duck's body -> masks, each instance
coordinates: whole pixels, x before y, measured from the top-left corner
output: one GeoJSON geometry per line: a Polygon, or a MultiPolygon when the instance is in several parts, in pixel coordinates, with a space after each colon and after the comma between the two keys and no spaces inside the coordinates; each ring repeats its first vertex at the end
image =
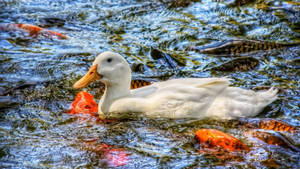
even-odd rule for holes
{"type": "Polygon", "coordinates": [[[263,108],[275,100],[277,91],[272,88],[268,91],[256,92],[235,87],[229,87],[230,79],[224,78],[198,78],[176,79],[154,83],[148,86],[132,90],[130,90],[131,73],[129,65],[121,55],[110,52],[106,52],[99,55],[96,59],[93,64],[95,68],[90,70],[87,75],[74,85],[74,88],[79,88],[89,84],[84,81],[88,74],[91,75],[91,72],[97,73],[96,75],[105,84],[106,88],[104,94],[99,103],[99,114],[124,113],[134,112],[139,113],[144,113],[148,116],[155,117],[178,118],[205,118],[210,117],[222,119],[231,119],[241,117],[254,116],[261,112],[263,108]]]}
{"type": "MultiPolygon", "coordinates": [[[[261,92],[256,92],[235,87],[229,87],[229,79],[223,78],[195,78],[193,79],[177,79],[155,83],[151,85],[133,90],[131,90],[130,94],[115,100],[109,107],[105,113],[111,113],[116,112],[120,113],[133,112],[144,112],[147,116],[156,117],[179,118],[202,118],[211,117],[225,119],[230,119],[239,117],[256,116],[266,106],[276,98],[276,91],[272,89],[272,90],[261,92]]],[[[103,105],[99,103],[99,108],[103,107],[103,105]]]]}

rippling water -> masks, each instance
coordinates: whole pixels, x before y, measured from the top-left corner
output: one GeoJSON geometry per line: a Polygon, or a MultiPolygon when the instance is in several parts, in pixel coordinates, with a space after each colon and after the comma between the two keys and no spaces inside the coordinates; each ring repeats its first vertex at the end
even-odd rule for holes
{"type": "MultiPolygon", "coordinates": [[[[125,149],[129,154],[129,163],[120,168],[183,168],[218,167],[255,168],[270,167],[295,168],[300,167],[300,152],[296,149],[264,144],[244,134],[248,129],[241,127],[240,120],[230,121],[150,119],[145,117],[130,118],[107,124],[97,124],[92,120],[82,121],[65,113],[78,91],[72,90],[72,84],[86,72],[97,54],[108,49],[122,54],[132,64],[143,64],[144,71],[134,73],[133,77],[155,81],[178,77],[198,77],[227,76],[233,79],[233,85],[245,88],[251,88],[259,86],[275,86],[282,89],[279,99],[266,108],[255,120],[269,118],[281,120],[295,126],[300,126],[299,65],[300,46],[265,52],[260,52],[250,55],[259,60],[259,66],[249,71],[220,72],[209,70],[214,66],[224,63],[232,58],[198,53],[184,50],[188,46],[203,46],[231,39],[263,40],[281,43],[299,43],[300,35],[300,3],[295,1],[278,1],[274,0],[253,2],[240,6],[234,5],[234,1],[214,1],[208,0],[190,1],[154,0],[149,1],[137,0],[54,0],[50,1],[34,0],[0,0],[0,24],[25,23],[36,25],[68,35],[69,39],[65,40],[53,39],[41,36],[32,37],[23,32],[0,32],[0,94],[0,168],[99,168],[104,167],[102,156],[87,148],[85,141],[97,138],[99,142],[125,149]],[[200,128],[215,128],[226,132],[242,140],[251,147],[251,151],[245,154],[242,161],[219,159],[215,157],[198,153],[193,132],[200,128]],[[151,47],[166,52],[176,60],[179,66],[175,71],[150,56],[151,47]]],[[[284,137],[288,138],[295,147],[299,147],[300,135],[283,133],[284,137]]],[[[92,85],[85,90],[97,96],[97,90],[92,85]]],[[[242,119],[250,122],[254,119],[242,119]]]]}

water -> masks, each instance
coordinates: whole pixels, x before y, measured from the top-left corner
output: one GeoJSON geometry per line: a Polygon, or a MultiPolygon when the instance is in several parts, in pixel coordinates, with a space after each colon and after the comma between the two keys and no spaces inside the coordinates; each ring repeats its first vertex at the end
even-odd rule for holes
{"type": "MultiPolygon", "coordinates": [[[[293,149],[272,145],[268,145],[251,138],[244,133],[250,129],[234,124],[240,121],[188,120],[151,119],[146,117],[130,118],[106,124],[96,123],[92,120],[81,121],[76,117],[65,113],[78,91],[72,90],[72,84],[86,72],[97,54],[109,50],[122,54],[132,64],[144,64],[144,71],[133,73],[134,77],[157,81],[164,79],[179,77],[215,77],[227,76],[233,79],[233,85],[245,88],[251,88],[259,86],[275,86],[284,90],[279,95],[279,99],[266,108],[255,120],[269,118],[285,121],[295,126],[300,126],[299,95],[299,60],[300,50],[299,46],[258,53],[251,55],[260,61],[259,66],[249,71],[220,72],[208,70],[214,66],[224,63],[232,58],[190,52],[183,50],[190,45],[202,46],[230,39],[249,39],[291,43],[299,42],[300,35],[299,28],[300,19],[299,2],[293,1],[271,1],[251,3],[238,7],[232,6],[233,1],[213,1],[209,0],[197,1],[153,1],[133,0],[127,1],[91,0],[38,1],[28,0],[19,1],[11,0],[2,0],[0,4],[0,20],[1,24],[14,23],[26,23],[41,26],[70,36],[67,40],[53,39],[41,36],[32,37],[23,32],[1,32],[0,37],[0,83],[1,100],[0,109],[0,168],[77,168],[98,168],[105,167],[102,156],[88,147],[85,142],[90,139],[98,139],[99,144],[104,143],[126,150],[129,154],[129,163],[120,168],[177,168],[226,167],[231,166],[235,168],[256,167],[272,167],[270,159],[283,168],[299,168],[300,153],[293,149]],[[219,159],[211,155],[205,155],[198,152],[193,132],[200,128],[215,128],[226,132],[240,139],[251,147],[251,151],[243,155],[243,161],[219,159]],[[151,47],[161,50],[173,56],[179,66],[175,71],[150,56],[151,47]]],[[[299,134],[284,134],[294,145],[299,147],[299,134]]],[[[84,89],[100,98],[94,84],[84,89]]]]}

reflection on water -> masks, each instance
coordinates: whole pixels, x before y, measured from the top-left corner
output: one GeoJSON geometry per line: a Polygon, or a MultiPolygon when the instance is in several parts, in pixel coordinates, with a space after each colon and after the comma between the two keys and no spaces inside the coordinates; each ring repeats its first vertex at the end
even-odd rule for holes
{"type": "MultiPolygon", "coordinates": [[[[41,36],[34,37],[23,31],[0,31],[0,110],[0,168],[48,168],[103,167],[105,157],[87,147],[85,140],[95,139],[99,145],[106,144],[124,150],[128,155],[128,164],[120,166],[124,168],[193,167],[224,166],[247,167],[273,167],[296,168],[300,166],[299,133],[280,132],[264,134],[286,139],[287,147],[274,144],[267,144],[260,139],[262,134],[258,132],[258,138],[247,134],[250,129],[248,124],[256,123],[260,119],[270,118],[284,121],[294,126],[300,126],[299,98],[299,61],[300,47],[296,46],[253,53],[245,53],[245,57],[252,57],[259,62],[253,69],[223,71],[213,70],[214,67],[230,62],[233,58],[185,50],[190,46],[202,47],[232,39],[259,40],[280,43],[299,43],[299,31],[300,15],[298,2],[273,0],[264,2],[240,1],[213,1],[209,0],[197,1],[154,0],[148,1],[139,0],[121,1],[97,0],[45,1],[30,1],[2,0],[0,4],[0,24],[23,23],[41,26],[53,31],[65,34],[70,38],[63,40],[41,36]],[[263,86],[275,86],[281,89],[279,99],[266,108],[257,118],[231,121],[150,119],[145,117],[129,117],[108,123],[97,123],[92,119],[81,121],[81,118],[65,113],[78,92],[72,89],[72,84],[86,72],[97,54],[106,50],[110,50],[123,54],[132,66],[137,64],[141,67],[132,75],[136,78],[151,81],[179,77],[196,77],[227,76],[233,79],[233,85],[245,88],[253,88],[263,86]],[[226,132],[242,140],[251,150],[244,155],[243,160],[224,160],[210,154],[202,154],[197,151],[199,147],[194,138],[194,132],[201,128],[211,128],[226,132]],[[158,59],[150,53],[153,48],[174,61],[174,67],[170,67],[167,60],[158,59]]],[[[94,84],[85,89],[99,99],[98,88],[100,84],[94,84]]]]}

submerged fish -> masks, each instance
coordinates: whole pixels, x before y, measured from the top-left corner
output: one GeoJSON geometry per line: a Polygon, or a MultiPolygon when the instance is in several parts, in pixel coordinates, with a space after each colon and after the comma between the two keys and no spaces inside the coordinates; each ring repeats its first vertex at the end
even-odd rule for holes
{"type": "Polygon", "coordinates": [[[111,145],[110,145],[103,143],[98,143],[99,139],[95,138],[97,139],[93,139],[84,141],[84,146],[83,148],[89,151],[92,151],[102,156],[103,158],[103,162],[109,167],[118,167],[123,166],[129,163],[129,157],[128,159],[129,153],[128,155],[127,151],[122,148],[117,148],[111,145]]]}
{"type": "Polygon", "coordinates": [[[4,25],[0,25],[0,30],[5,31],[15,31],[20,30],[28,32],[30,36],[36,36],[41,35],[45,36],[50,37],[54,36],[60,39],[65,39],[69,38],[67,36],[57,32],[53,31],[37,26],[29,24],[2,24],[4,25]]]}
{"type": "Polygon", "coordinates": [[[196,137],[201,145],[205,146],[206,147],[213,148],[220,147],[229,151],[236,151],[245,150],[249,150],[249,148],[243,143],[238,139],[228,134],[215,129],[198,129],[200,130],[196,131],[196,137]]]}
{"type": "Polygon", "coordinates": [[[282,135],[276,132],[269,132],[261,130],[253,130],[249,132],[244,133],[248,136],[252,136],[259,139],[260,140],[264,142],[269,145],[273,145],[278,146],[285,148],[289,148],[295,151],[300,152],[300,149],[292,143],[286,138],[282,135]]]}
{"type": "Polygon", "coordinates": [[[220,71],[248,71],[254,69],[259,63],[260,62],[256,59],[252,57],[238,57],[233,59],[218,66],[212,68],[211,70],[220,71]]]}
{"type": "Polygon", "coordinates": [[[288,44],[263,41],[247,40],[228,40],[226,41],[217,43],[210,45],[209,45],[202,47],[189,47],[185,50],[192,51],[194,51],[205,54],[211,54],[223,56],[236,56],[241,54],[259,51],[267,51],[273,49],[280,49],[280,48],[293,46],[300,45],[297,43],[290,43],[288,44]]]}
{"type": "Polygon", "coordinates": [[[294,132],[296,131],[296,127],[294,126],[292,126],[284,122],[272,119],[270,120],[264,120],[260,121],[259,126],[261,129],[277,131],[294,132]]]}

